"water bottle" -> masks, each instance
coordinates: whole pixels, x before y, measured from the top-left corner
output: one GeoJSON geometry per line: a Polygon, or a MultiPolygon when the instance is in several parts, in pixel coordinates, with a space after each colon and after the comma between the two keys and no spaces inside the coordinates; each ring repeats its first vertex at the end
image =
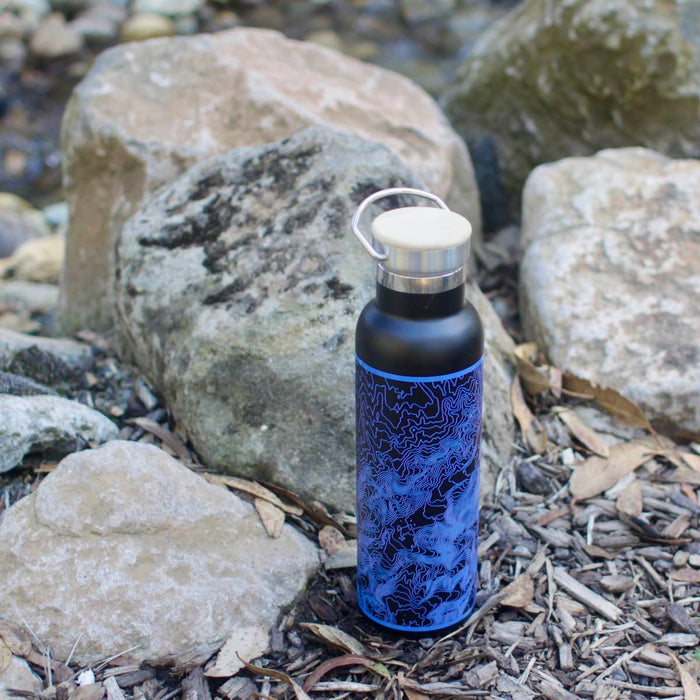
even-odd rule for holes
{"type": "Polygon", "coordinates": [[[410,188],[393,188],[368,196],[354,213],[352,230],[377,264],[376,296],[362,311],[356,327],[357,523],[358,531],[357,601],[361,610],[371,620],[391,630],[421,634],[449,628],[465,619],[474,606],[476,590],[482,396],[483,328],[476,309],[464,299],[471,226],[465,218],[452,211],[435,195],[410,188]],[[438,206],[405,206],[380,213],[372,222],[370,241],[360,229],[360,218],[369,204],[393,195],[413,195],[428,199],[438,206]]]}

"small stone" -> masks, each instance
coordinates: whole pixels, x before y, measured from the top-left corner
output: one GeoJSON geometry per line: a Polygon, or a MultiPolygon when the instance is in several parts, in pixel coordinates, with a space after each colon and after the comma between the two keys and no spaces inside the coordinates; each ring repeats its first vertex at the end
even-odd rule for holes
{"type": "Polygon", "coordinates": [[[573,449],[568,447],[561,451],[561,459],[562,465],[566,466],[570,466],[574,464],[577,460],[576,456],[573,449]]]}
{"type": "Polygon", "coordinates": [[[27,282],[19,280],[10,280],[5,282],[0,282],[0,306],[8,306],[17,310],[24,310],[33,314],[49,314],[55,309],[58,303],[59,293],[58,285],[42,283],[27,282]]]}
{"type": "Polygon", "coordinates": [[[30,41],[30,49],[33,54],[41,58],[52,59],[63,58],[77,54],[83,48],[83,38],[67,24],[62,14],[58,13],[53,13],[44,20],[30,41]]]}
{"type": "Polygon", "coordinates": [[[69,217],[69,210],[68,203],[64,201],[60,201],[47,206],[41,211],[48,226],[55,230],[59,230],[67,226],[69,217]]]}
{"type": "Polygon", "coordinates": [[[162,15],[170,17],[175,17],[196,14],[202,7],[204,3],[203,0],[136,0],[134,6],[134,13],[140,13],[162,15]]]}
{"type": "Polygon", "coordinates": [[[0,277],[8,277],[18,280],[37,282],[57,282],[63,265],[65,244],[65,238],[61,235],[50,235],[39,238],[28,240],[17,247],[9,258],[0,259],[0,277]]]}
{"type": "Polygon", "coordinates": [[[677,550],[673,557],[673,566],[677,568],[684,567],[688,563],[689,559],[689,553],[684,550],[677,550]]]}
{"type": "Polygon", "coordinates": [[[0,700],[16,700],[17,696],[8,694],[6,689],[11,689],[21,691],[27,693],[30,697],[38,695],[41,691],[43,685],[41,681],[31,670],[28,664],[25,660],[15,656],[12,656],[6,669],[0,672],[0,700]]]}
{"type": "Polygon", "coordinates": [[[0,207],[0,259],[7,258],[13,254],[21,244],[27,241],[48,236],[50,232],[45,223],[41,212],[31,209],[4,208],[0,207]]]}
{"type": "Polygon", "coordinates": [[[158,37],[171,36],[175,34],[175,23],[170,19],[160,15],[143,13],[134,15],[126,21],[122,27],[121,38],[122,42],[132,42],[145,40],[158,37]]]}
{"type": "Polygon", "coordinates": [[[447,18],[455,9],[457,4],[456,0],[399,0],[399,11],[404,20],[409,24],[419,24],[426,22],[439,20],[447,18]]]}
{"type": "Polygon", "coordinates": [[[175,18],[175,33],[178,35],[191,35],[196,34],[199,30],[199,22],[197,16],[186,15],[175,18]]]}
{"type": "Polygon", "coordinates": [[[19,212],[34,211],[33,206],[26,200],[12,193],[6,192],[0,192],[0,211],[8,211],[19,212]]]}
{"type": "Polygon", "coordinates": [[[326,570],[331,570],[349,568],[355,568],[357,565],[357,541],[350,541],[346,547],[337,551],[328,557],[324,565],[326,570]]]}
{"type": "Polygon", "coordinates": [[[331,30],[321,30],[312,33],[304,37],[304,41],[316,44],[320,46],[324,46],[331,49],[342,52],[344,49],[344,43],[341,37],[335,32],[331,30]]]}
{"type": "Polygon", "coordinates": [[[10,622],[26,623],[60,660],[70,655],[79,629],[82,634],[73,654],[75,664],[84,667],[129,648],[129,656],[152,665],[177,664],[183,671],[203,663],[230,637],[251,625],[264,625],[267,630],[277,621],[281,607],[290,604],[319,566],[317,547],[287,523],[279,539],[268,537],[254,508],[227,490],[211,484],[156,447],[133,442],[113,441],[101,448],[69,455],[40,483],[36,491],[4,511],[0,523],[0,610],[10,622]]]}
{"type": "Polygon", "coordinates": [[[634,579],[626,576],[616,575],[609,575],[601,578],[600,583],[602,587],[605,591],[617,594],[629,590],[635,583],[634,579]]]}
{"type": "MultiPolygon", "coordinates": [[[[32,357],[38,357],[38,363],[49,364],[62,364],[73,370],[85,370],[93,365],[93,354],[92,347],[84,343],[80,343],[70,339],[56,338],[49,338],[19,333],[5,329],[0,329],[0,370],[9,370],[14,366],[23,365],[22,369],[33,374],[33,370],[30,363],[32,357]]],[[[37,365],[36,370],[41,372],[41,367],[37,365]]]]}
{"type": "MultiPolygon", "coordinates": [[[[9,39],[23,39],[26,31],[26,25],[21,18],[14,15],[8,12],[4,12],[0,14],[0,42],[9,39]]],[[[0,193],[0,198],[4,193],[0,193]]],[[[0,208],[2,208],[1,203],[0,208]]]]}
{"type": "Polygon", "coordinates": [[[530,462],[521,462],[516,468],[516,477],[519,487],[524,491],[535,494],[546,495],[551,493],[551,487],[546,477],[539,468],[530,462]]]}
{"type": "Polygon", "coordinates": [[[696,568],[700,568],[700,554],[691,554],[688,558],[688,562],[690,566],[696,568]]]}
{"type": "Polygon", "coordinates": [[[0,424],[2,428],[0,435],[0,473],[7,471],[20,464],[23,458],[32,451],[53,451],[63,455],[73,451],[83,449],[90,444],[99,444],[115,438],[119,429],[104,415],[78,402],[54,396],[17,396],[0,394],[0,424]]]}

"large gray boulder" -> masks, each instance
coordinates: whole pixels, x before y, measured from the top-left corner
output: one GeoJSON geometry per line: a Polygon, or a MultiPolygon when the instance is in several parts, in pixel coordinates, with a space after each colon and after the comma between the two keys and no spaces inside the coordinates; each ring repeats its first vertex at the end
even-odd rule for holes
{"type": "Polygon", "coordinates": [[[469,142],[485,200],[485,220],[498,218],[500,184],[512,201],[517,199],[526,177],[536,165],[569,156],[590,155],[603,148],[644,145],[674,157],[695,157],[700,151],[700,3],[696,0],[526,0],[505,17],[489,27],[459,71],[454,85],[445,98],[444,107],[454,126],[469,142]],[[496,167],[500,168],[501,182],[493,175],[496,167]]]}
{"type": "Polygon", "coordinates": [[[76,644],[72,660],[86,666],[129,649],[128,657],[153,663],[174,663],[184,668],[205,661],[228,637],[261,628],[266,637],[284,605],[290,604],[319,565],[316,546],[288,524],[276,540],[268,536],[254,508],[229,492],[204,480],[155,446],[114,440],[101,448],[70,455],[40,484],[36,492],[18,502],[0,516],[0,616],[30,629],[64,661],[76,644]]]}
{"type": "Polygon", "coordinates": [[[590,158],[573,158],[538,167],[527,181],[523,197],[523,235],[524,255],[521,268],[521,309],[528,338],[541,342],[554,365],[598,384],[611,387],[638,404],[660,428],[693,435],[700,435],[700,317],[697,309],[700,298],[700,239],[697,234],[700,217],[700,161],[672,160],[646,149],[605,150],[590,158]]]}
{"type": "MultiPolygon", "coordinates": [[[[236,150],[191,170],[151,199],[125,226],[118,249],[116,296],[119,332],[130,353],[172,409],[206,464],[227,471],[240,472],[273,481],[341,508],[354,507],[354,328],[359,312],[374,294],[373,264],[348,229],[352,213],[365,195],[388,186],[421,185],[395,155],[381,145],[326,129],[312,128],[273,145],[236,150]]],[[[501,359],[509,340],[493,311],[487,319],[486,412],[485,431],[490,461],[485,466],[484,490],[489,492],[493,472],[510,453],[514,426],[507,405],[508,386],[501,359]]],[[[472,294],[488,308],[488,302],[473,288],[472,294]]]]}
{"type": "Polygon", "coordinates": [[[478,194],[467,149],[432,99],[409,79],[317,45],[290,40],[274,31],[241,28],[210,35],[168,38],[119,46],[103,53],[85,79],[76,88],[66,108],[62,129],[64,184],[70,207],[70,226],[59,311],[65,328],[74,330],[86,325],[99,329],[111,325],[113,316],[114,251],[123,225],[150,194],[194,164],[234,148],[274,142],[313,125],[324,125],[382,143],[394,151],[433,192],[446,198],[452,208],[470,217],[478,236],[480,225],[478,194]]]}

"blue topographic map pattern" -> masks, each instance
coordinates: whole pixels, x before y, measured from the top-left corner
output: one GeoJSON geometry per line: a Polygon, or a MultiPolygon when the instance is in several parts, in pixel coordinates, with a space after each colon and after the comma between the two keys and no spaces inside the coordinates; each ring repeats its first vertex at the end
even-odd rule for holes
{"type": "Polygon", "coordinates": [[[385,625],[400,630],[430,630],[449,626],[462,620],[475,604],[482,390],[482,362],[449,379],[399,379],[369,370],[358,361],[356,368],[358,548],[358,603],[367,616],[385,625]]]}

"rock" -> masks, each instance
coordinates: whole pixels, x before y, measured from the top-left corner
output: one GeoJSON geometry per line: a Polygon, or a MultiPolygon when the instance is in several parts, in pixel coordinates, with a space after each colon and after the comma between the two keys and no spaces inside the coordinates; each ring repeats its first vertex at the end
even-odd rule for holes
{"type": "Polygon", "coordinates": [[[66,194],[72,211],[60,313],[65,330],[75,330],[87,326],[103,330],[113,321],[113,287],[115,263],[113,253],[123,224],[149,195],[195,163],[238,147],[268,143],[291,135],[311,125],[324,125],[382,143],[395,151],[436,194],[444,196],[452,208],[469,216],[479,237],[480,215],[475,184],[467,151],[431,98],[407,79],[311,43],[292,41],[273,31],[241,28],[215,34],[175,38],[117,47],[102,54],[84,81],[76,88],[64,114],[62,134],[66,194]]]}
{"type": "Polygon", "coordinates": [[[121,40],[124,42],[137,42],[152,38],[172,36],[175,32],[175,23],[170,19],[161,15],[149,14],[136,14],[129,18],[122,27],[121,34],[121,40]]]}
{"type": "Polygon", "coordinates": [[[432,21],[446,19],[456,8],[457,4],[456,0],[399,0],[398,5],[401,16],[408,24],[420,24],[427,21],[432,21]]]}
{"type": "Polygon", "coordinates": [[[603,148],[644,145],[674,157],[697,157],[700,141],[700,84],[696,79],[700,64],[700,17],[696,3],[679,0],[570,0],[552,3],[548,0],[526,0],[485,31],[461,68],[443,103],[449,118],[470,145],[480,184],[488,182],[492,192],[483,200],[485,220],[507,206],[498,189],[504,185],[512,205],[518,199],[522,185],[534,166],[569,156],[590,155],[603,148]],[[491,148],[491,159],[484,158],[491,148]]]}
{"type": "Polygon", "coordinates": [[[118,37],[121,25],[127,20],[127,9],[106,0],[98,0],[90,5],[88,9],[81,13],[72,21],[70,26],[75,32],[84,37],[87,42],[97,45],[104,45],[115,41],[118,37]]]}
{"type": "Polygon", "coordinates": [[[31,22],[37,21],[50,12],[50,5],[48,0],[13,0],[12,3],[13,7],[17,12],[21,18],[31,22]]]}
{"type": "Polygon", "coordinates": [[[30,42],[30,51],[39,58],[52,59],[64,58],[79,53],[83,46],[83,37],[75,32],[60,13],[52,13],[43,20],[30,42]]]}
{"type": "Polygon", "coordinates": [[[21,210],[0,208],[0,259],[10,257],[20,245],[26,241],[47,236],[51,233],[45,224],[42,214],[36,210],[32,209],[21,210]]]}
{"type": "Polygon", "coordinates": [[[18,396],[28,396],[54,394],[53,390],[25,377],[8,372],[0,371],[0,394],[8,394],[18,396]]]}
{"type": "MultiPolygon", "coordinates": [[[[0,425],[2,429],[0,436],[0,473],[7,471],[20,464],[23,458],[31,452],[49,451],[53,454],[63,455],[86,447],[90,444],[99,444],[117,438],[118,427],[102,414],[80,403],[53,396],[19,396],[0,394],[0,425]]],[[[4,607],[0,603],[0,617],[4,607]]]]}
{"type": "Polygon", "coordinates": [[[204,5],[204,0],[135,0],[134,9],[134,13],[141,13],[163,15],[173,17],[196,14],[204,5]]]}
{"type": "Polygon", "coordinates": [[[316,44],[340,52],[344,51],[344,43],[339,34],[331,30],[320,30],[313,32],[304,37],[304,41],[316,44]]]}
{"type": "MultiPolygon", "coordinates": [[[[126,224],[118,251],[117,290],[118,327],[123,341],[158,393],[163,395],[208,466],[252,475],[284,485],[342,509],[354,507],[354,327],[361,308],[374,294],[373,263],[347,229],[354,209],[367,194],[388,186],[421,186],[398,158],[383,146],[316,126],[277,144],[236,150],[187,172],[171,186],[161,190],[126,224]]],[[[489,344],[485,363],[484,492],[491,490],[491,470],[508,458],[513,438],[512,420],[499,345],[508,345],[494,311],[483,315],[489,344]]],[[[489,304],[474,290],[471,296],[489,304]]]]}
{"type": "MultiPolygon", "coordinates": [[[[33,206],[26,200],[10,192],[0,192],[0,211],[7,211],[20,212],[33,211],[33,206]]],[[[4,15],[0,15],[0,19],[6,16],[4,15]]]]}
{"type": "Polygon", "coordinates": [[[13,372],[30,378],[45,384],[53,385],[70,379],[76,374],[91,368],[94,363],[93,352],[91,346],[68,339],[58,339],[27,335],[0,328],[0,370],[13,372]]]}
{"type": "Polygon", "coordinates": [[[53,311],[58,303],[59,289],[58,285],[11,280],[0,283],[0,306],[5,306],[38,314],[47,314],[53,311]]]}
{"type": "Polygon", "coordinates": [[[288,524],[278,539],[268,537],[254,509],[233,494],[204,480],[155,446],[115,440],[101,448],[70,455],[42,481],[36,492],[6,510],[0,522],[0,615],[26,624],[52,649],[56,658],[66,660],[76,640],[76,630],[83,632],[72,659],[83,667],[134,646],[128,656],[154,664],[174,662],[185,669],[202,663],[240,628],[256,624],[269,628],[276,620],[281,606],[289,605],[318,566],[317,547],[288,524]]]}
{"type": "Polygon", "coordinates": [[[15,700],[17,696],[8,692],[10,689],[26,693],[31,697],[36,697],[41,693],[43,686],[41,679],[32,672],[28,664],[25,660],[15,656],[11,656],[8,666],[4,670],[0,671],[0,700],[15,700]]]}
{"type": "Polygon", "coordinates": [[[69,210],[67,202],[61,201],[47,206],[41,211],[47,224],[50,228],[60,230],[64,228],[68,225],[69,217],[69,210]]]}
{"type": "Polygon", "coordinates": [[[29,240],[18,246],[10,257],[0,260],[0,280],[3,276],[19,280],[35,282],[57,282],[63,265],[65,246],[65,238],[61,235],[49,235],[44,237],[29,240]]]}
{"type": "Polygon", "coordinates": [[[530,462],[525,461],[518,464],[516,468],[516,476],[518,485],[520,490],[534,494],[545,495],[549,495],[552,489],[550,483],[540,469],[535,465],[530,462]]]}
{"type": "Polygon", "coordinates": [[[700,216],[699,161],[675,161],[645,149],[605,150],[590,158],[572,158],[537,168],[528,180],[523,197],[523,237],[524,255],[521,267],[521,311],[528,338],[540,342],[554,365],[600,385],[612,387],[640,406],[659,429],[700,434],[700,348],[700,318],[696,310],[700,291],[700,247],[696,232],[700,216]]]}

